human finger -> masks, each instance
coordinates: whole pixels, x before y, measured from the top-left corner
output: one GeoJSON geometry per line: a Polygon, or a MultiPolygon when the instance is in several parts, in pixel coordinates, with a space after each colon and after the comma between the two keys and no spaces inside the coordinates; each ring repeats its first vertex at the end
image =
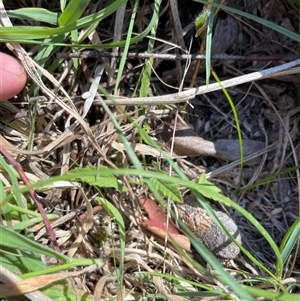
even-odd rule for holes
{"type": "Polygon", "coordinates": [[[4,53],[0,53],[0,101],[4,101],[14,96],[20,92],[24,87],[26,83],[27,77],[25,69],[17,59],[9,55],[4,53]]]}

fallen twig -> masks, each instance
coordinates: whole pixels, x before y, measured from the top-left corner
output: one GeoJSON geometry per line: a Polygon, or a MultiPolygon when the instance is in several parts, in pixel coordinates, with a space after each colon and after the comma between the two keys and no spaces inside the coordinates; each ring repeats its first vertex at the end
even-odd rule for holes
{"type": "Polygon", "coordinates": [[[294,74],[300,72],[300,68],[293,68],[300,64],[300,59],[296,60],[279,66],[255,72],[249,74],[226,80],[219,83],[214,83],[172,94],[151,97],[129,98],[114,98],[106,101],[107,104],[124,105],[152,105],[173,104],[187,101],[193,99],[198,95],[220,90],[223,88],[227,88],[254,81],[269,78],[281,76],[289,74],[294,74]]]}
{"type": "MultiPolygon", "coordinates": [[[[149,53],[142,53],[136,52],[138,53],[129,52],[131,53],[127,53],[127,59],[147,59],[152,58],[156,59],[173,61],[176,60],[205,60],[207,57],[203,54],[171,54],[149,53]]],[[[247,56],[243,55],[229,55],[225,53],[220,54],[211,55],[211,59],[224,60],[232,60],[255,61],[292,61],[298,58],[295,56],[289,56],[287,57],[275,55],[271,56],[261,56],[251,55],[247,56]]],[[[123,52],[116,53],[100,50],[84,50],[86,51],[81,51],[69,53],[63,52],[58,52],[56,55],[57,58],[96,58],[103,57],[116,58],[120,58],[124,55],[123,52]]]]}

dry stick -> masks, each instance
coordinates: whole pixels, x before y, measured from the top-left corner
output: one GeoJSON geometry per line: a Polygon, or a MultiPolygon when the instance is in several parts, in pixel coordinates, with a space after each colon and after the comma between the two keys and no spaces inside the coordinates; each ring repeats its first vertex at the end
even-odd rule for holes
{"type": "MultiPolygon", "coordinates": [[[[171,18],[170,19],[172,26],[172,40],[178,45],[181,50],[186,50],[186,46],[185,46],[183,30],[179,16],[178,9],[178,1],[176,0],[171,0],[173,1],[169,1],[170,13],[171,18]]],[[[175,64],[176,68],[178,71],[176,75],[177,81],[180,82],[183,77],[180,61],[176,61],[175,64]]],[[[177,47],[176,49],[175,47],[175,53],[179,52],[177,47]]]]}
{"type": "Polygon", "coordinates": [[[176,44],[178,44],[181,49],[186,49],[186,48],[183,35],[183,31],[180,20],[178,10],[178,1],[176,0],[174,0],[169,2],[171,14],[171,16],[173,31],[174,37],[173,35],[173,40],[175,40],[176,44]]]}
{"type": "MultiPolygon", "coordinates": [[[[51,240],[53,244],[54,248],[57,252],[60,252],[59,246],[58,246],[54,232],[47,217],[44,209],[40,202],[36,193],[33,189],[30,189],[29,192],[37,207],[42,217],[45,224],[45,226],[48,231],[51,240]]],[[[30,185],[31,184],[24,171],[21,165],[11,156],[9,152],[7,152],[5,148],[4,149],[2,145],[0,145],[0,153],[2,153],[16,170],[20,176],[26,186],[30,185]]]]}
{"type": "MultiPolygon", "coordinates": [[[[126,8],[126,4],[122,4],[118,9],[116,13],[116,15],[114,27],[114,35],[113,42],[120,41],[122,36],[123,27],[125,15],[126,8]]],[[[116,68],[117,63],[117,59],[113,57],[110,63],[110,67],[108,73],[108,83],[111,84],[113,80],[116,68]]],[[[116,47],[112,49],[112,53],[118,53],[119,49],[119,47],[116,47]]]]}
{"type": "Polygon", "coordinates": [[[219,90],[223,88],[227,88],[235,86],[256,80],[266,79],[267,78],[289,74],[298,73],[300,72],[300,68],[290,69],[300,64],[300,59],[297,60],[275,67],[241,76],[231,79],[222,81],[221,83],[214,83],[207,86],[206,85],[191,89],[185,91],[172,94],[165,95],[152,97],[130,98],[125,99],[115,98],[111,100],[106,101],[107,104],[125,105],[152,105],[173,104],[182,102],[187,101],[193,99],[198,95],[219,90]]]}
{"type": "MultiPolygon", "coordinates": [[[[147,52],[141,53],[134,53],[130,52],[126,54],[128,59],[147,59],[151,58],[165,60],[173,61],[180,60],[203,60],[207,57],[203,54],[170,54],[148,53],[147,52]]],[[[255,61],[291,61],[297,59],[297,56],[280,56],[276,55],[272,56],[259,56],[251,55],[247,56],[237,55],[229,55],[225,54],[216,54],[211,56],[211,59],[224,60],[232,60],[255,61]]],[[[96,58],[103,57],[116,58],[120,58],[123,56],[123,52],[116,53],[100,50],[90,50],[85,51],[80,51],[72,53],[58,52],[56,55],[57,58],[96,58]]]]}
{"type": "MultiPolygon", "coordinates": [[[[189,87],[192,88],[196,86],[196,80],[198,76],[200,67],[201,65],[202,60],[197,60],[196,65],[194,69],[193,73],[189,87]]],[[[206,31],[205,34],[202,39],[200,46],[199,53],[202,54],[205,52],[207,36],[207,35],[206,31]]],[[[207,24],[205,26],[207,29],[207,24]]]]}

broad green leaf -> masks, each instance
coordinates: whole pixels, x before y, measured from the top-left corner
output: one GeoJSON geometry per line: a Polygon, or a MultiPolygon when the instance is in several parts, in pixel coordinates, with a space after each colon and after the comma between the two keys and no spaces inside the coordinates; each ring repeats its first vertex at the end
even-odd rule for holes
{"type": "Polygon", "coordinates": [[[221,192],[220,188],[219,188],[211,182],[207,180],[205,173],[201,174],[199,179],[197,183],[203,187],[209,188],[209,193],[206,195],[205,193],[201,193],[208,198],[210,198],[211,192],[214,192],[214,194],[221,194],[221,192]]]}

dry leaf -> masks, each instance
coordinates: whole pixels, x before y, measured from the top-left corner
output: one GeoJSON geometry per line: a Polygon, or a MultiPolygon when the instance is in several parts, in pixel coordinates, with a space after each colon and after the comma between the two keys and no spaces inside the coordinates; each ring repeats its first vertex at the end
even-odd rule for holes
{"type": "Polygon", "coordinates": [[[80,274],[80,272],[60,272],[62,273],[57,273],[53,274],[38,276],[18,281],[14,283],[0,284],[0,298],[5,298],[18,295],[29,293],[40,289],[52,283],[60,280],[65,279],[71,276],[76,276],[80,274]]]}
{"type": "Polygon", "coordinates": [[[167,226],[167,216],[163,211],[156,203],[156,202],[150,199],[140,199],[140,203],[145,210],[148,216],[148,220],[141,222],[141,225],[154,234],[164,239],[165,239],[167,233],[169,239],[175,244],[187,251],[191,253],[191,246],[190,241],[176,225],[170,220],[168,222],[168,229],[167,226]]]}

